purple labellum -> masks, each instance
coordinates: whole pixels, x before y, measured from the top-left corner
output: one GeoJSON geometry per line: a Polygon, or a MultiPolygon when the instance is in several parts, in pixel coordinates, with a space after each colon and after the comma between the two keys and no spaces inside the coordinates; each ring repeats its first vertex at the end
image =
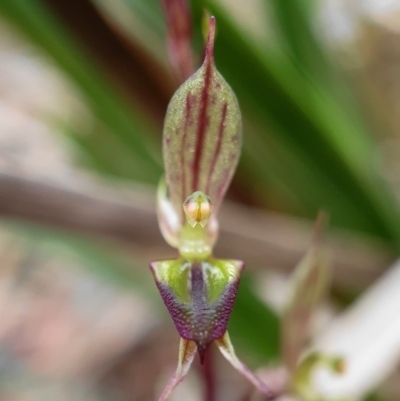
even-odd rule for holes
{"type": "Polygon", "coordinates": [[[167,266],[167,262],[157,262],[151,264],[156,283],[165,304],[173,320],[179,334],[184,339],[194,341],[197,345],[200,357],[203,363],[205,352],[212,341],[221,337],[225,334],[228,322],[236,296],[239,283],[239,276],[242,266],[242,262],[232,261],[219,261],[209,260],[204,262],[180,262],[180,269],[185,271],[183,280],[176,281],[170,277],[174,274],[172,270],[177,268],[176,261],[170,261],[171,267],[167,266]],[[235,269],[234,274],[227,275],[215,285],[210,283],[210,278],[216,276],[223,277],[220,273],[221,265],[224,270],[228,263],[231,270],[235,269]],[[171,272],[165,272],[170,268],[171,272]]]}

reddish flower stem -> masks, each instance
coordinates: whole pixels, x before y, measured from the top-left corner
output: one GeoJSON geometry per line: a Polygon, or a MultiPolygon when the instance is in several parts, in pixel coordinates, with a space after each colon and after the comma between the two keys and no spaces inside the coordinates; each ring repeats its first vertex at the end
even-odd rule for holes
{"type": "Polygon", "coordinates": [[[204,384],[204,401],[216,401],[216,394],[215,371],[214,367],[215,362],[214,353],[215,351],[213,346],[210,346],[207,350],[205,357],[204,362],[200,367],[203,378],[204,384]]]}
{"type": "Polygon", "coordinates": [[[198,365],[198,368],[203,379],[204,385],[204,401],[216,401],[216,397],[215,372],[214,365],[215,361],[214,354],[215,350],[213,348],[212,344],[207,350],[203,363],[198,365]]]}

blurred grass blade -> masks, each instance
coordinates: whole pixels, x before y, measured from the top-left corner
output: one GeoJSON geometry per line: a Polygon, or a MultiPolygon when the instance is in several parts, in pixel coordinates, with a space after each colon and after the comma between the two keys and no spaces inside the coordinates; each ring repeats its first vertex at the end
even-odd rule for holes
{"type": "Polygon", "coordinates": [[[194,59],[191,46],[192,32],[192,23],[190,10],[187,0],[160,0],[162,1],[166,18],[168,31],[167,44],[170,62],[177,78],[178,82],[183,82],[191,76],[194,72],[194,59]]]}
{"type": "Polygon", "coordinates": [[[136,165],[135,178],[142,181],[155,183],[161,172],[161,168],[155,160],[149,147],[148,134],[151,126],[137,113],[129,108],[122,98],[116,93],[101,73],[99,73],[92,61],[87,58],[79,47],[73,42],[60,22],[37,0],[5,0],[0,3],[0,14],[12,22],[34,42],[47,52],[59,66],[63,70],[69,75],[83,93],[95,114],[108,128],[114,132],[124,146],[129,150],[136,165]]]}
{"type": "Polygon", "coordinates": [[[263,3],[266,8],[268,5],[268,11],[272,10],[276,21],[276,27],[283,43],[283,50],[288,52],[296,64],[309,74],[317,77],[321,81],[326,80],[331,81],[330,68],[331,70],[327,56],[319,39],[314,32],[315,26],[313,26],[313,9],[316,3],[312,0],[288,0],[284,1],[276,0],[271,0],[263,3]]]}

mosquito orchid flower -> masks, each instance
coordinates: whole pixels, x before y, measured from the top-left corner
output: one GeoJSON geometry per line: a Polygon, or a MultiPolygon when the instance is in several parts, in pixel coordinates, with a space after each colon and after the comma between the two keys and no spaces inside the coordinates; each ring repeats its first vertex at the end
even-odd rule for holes
{"type": "Polygon", "coordinates": [[[158,213],[160,229],[167,242],[179,251],[179,259],[151,263],[151,268],[159,291],[181,338],[178,367],[159,399],[165,400],[174,388],[186,375],[197,351],[202,363],[210,343],[215,342],[226,359],[267,397],[272,397],[271,391],[237,357],[227,332],[227,326],[236,296],[243,262],[236,260],[220,260],[212,257],[212,250],[218,234],[217,213],[236,168],[240,156],[242,126],[240,109],[233,91],[216,69],[214,59],[215,19],[211,16],[204,61],[200,69],[181,85],[170,102],[165,119],[163,138],[163,153],[166,177],[161,181],[158,193],[158,213]]]}

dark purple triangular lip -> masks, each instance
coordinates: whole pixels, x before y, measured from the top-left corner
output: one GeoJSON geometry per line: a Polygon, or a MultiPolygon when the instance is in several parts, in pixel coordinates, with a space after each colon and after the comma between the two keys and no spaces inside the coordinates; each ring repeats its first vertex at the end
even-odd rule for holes
{"type": "Polygon", "coordinates": [[[208,346],[212,341],[223,336],[226,332],[229,318],[232,311],[239,283],[239,277],[229,282],[219,298],[209,303],[202,262],[198,262],[191,265],[189,275],[190,288],[188,290],[190,295],[190,299],[187,303],[180,301],[173,289],[165,283],[155,280],[162,298],[172,318],[178,332],[181,337],[187,340],[191,340],[195,342],[198,348],[200,359],[203,363],[208,346]]]}

